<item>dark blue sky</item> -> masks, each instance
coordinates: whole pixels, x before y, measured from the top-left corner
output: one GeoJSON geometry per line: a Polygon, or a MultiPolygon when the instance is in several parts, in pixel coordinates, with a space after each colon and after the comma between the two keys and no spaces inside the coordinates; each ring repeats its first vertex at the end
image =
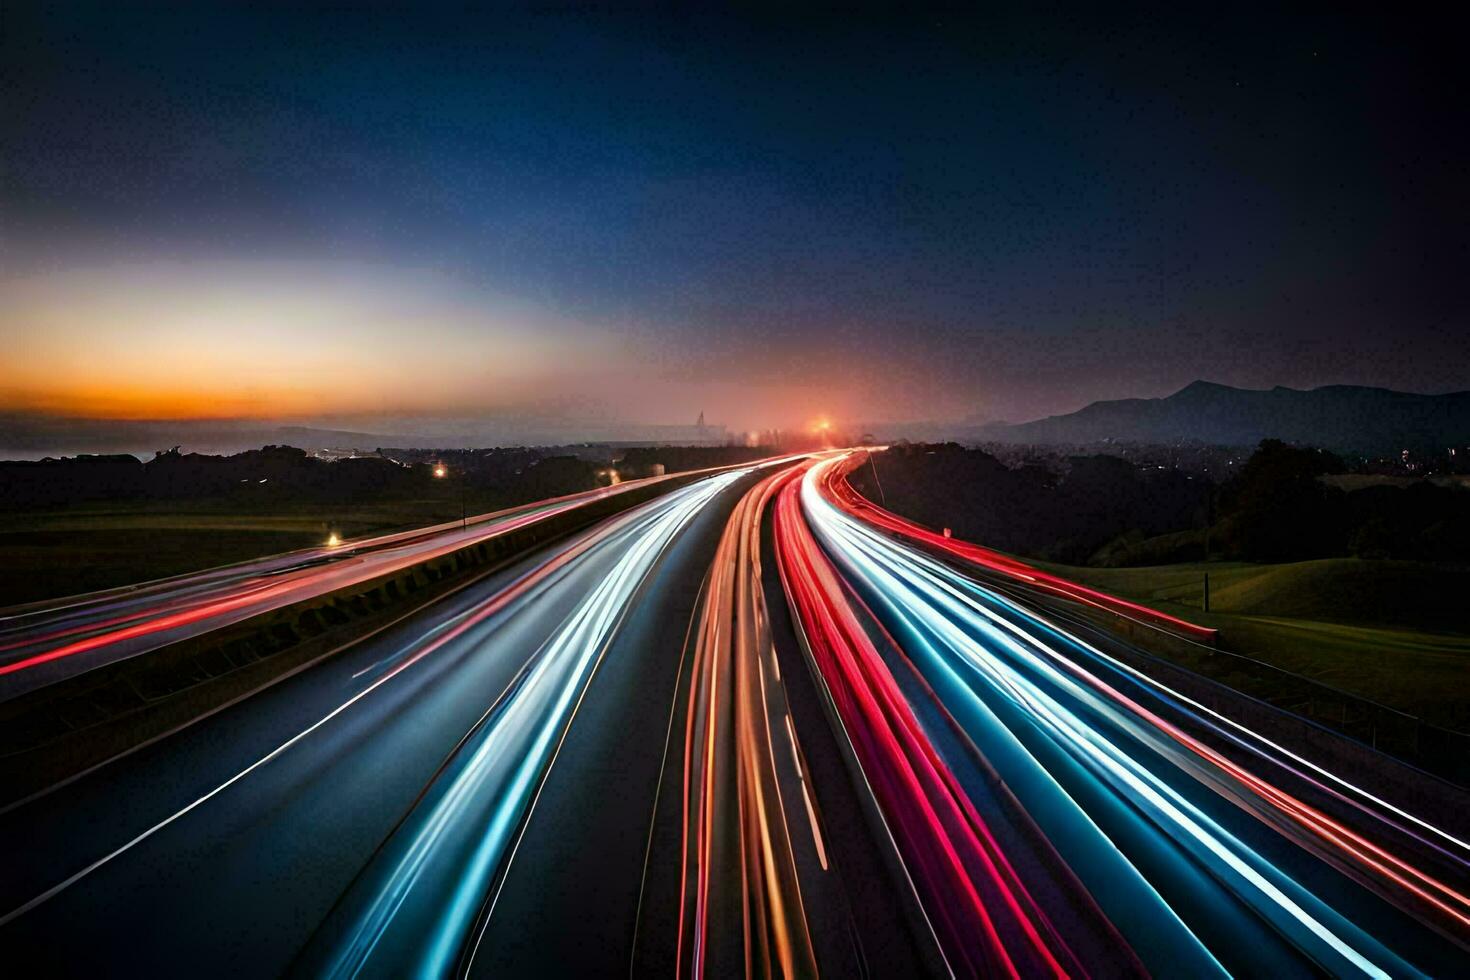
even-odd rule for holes
{"type": "Polygon", "coordinates": [[[53,392],[43,378],[0,387],[8,409],[154,415],[218,385],[245,414],[615,412],[632,420],[683,419],[700,408],[736,425],[796,424],[815,411],[866,419],[1035,417],[1106,397],[1163,394],[1199,377],[1252,386],[1363,383],[1422,390],[1470,388],[1464,276],[1470,208],[1462,68],[1448,24],[1272,16],[1165,19],[1109,13],[1087,20],[1014,15],[743,20],[567,14],[152,12],[36,13],[8,4],[3,16],[0,327],[35,366],[94,337],[102,350],[146,350],[148,363],[204,379],[172,400],[120,394],[104,405],[84,364],[63,363],[53,392]],[[294,345],[353,346],[353,378],[312,403],[306,382],[231,353],[251,324],[218,308],[240,291],[259,296],[272,356],[289,361],[294,345]],[[353,337],[353,283],[393,284],[429,298],[401,310],[408,342],[384,321],[353,337]],[[433,322],[412,369],[446,377],[442,404],[391,381],[419,322],[433,322]],[[324,316],[310,294],[319,275],[335,282],[324,316]],[[122,289],[127,315],[108,315],[122,289]]]}

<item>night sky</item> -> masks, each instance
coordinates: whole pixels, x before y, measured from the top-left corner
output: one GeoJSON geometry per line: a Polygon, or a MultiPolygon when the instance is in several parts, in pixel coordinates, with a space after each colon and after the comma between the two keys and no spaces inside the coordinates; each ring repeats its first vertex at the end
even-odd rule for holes
{"type": "Polygon", "coordinates": [[[697,411],[736,427],[807,424],[819,415],[848,420],[1027,419],[1110,397],[1163,395],[1197,378],[1255,387],[1358,383],[1434,392],[1470,387],[1466,68],[1449,23],[1326,17],[1169,20],[1107,13],[1085,21],[1018,15],[736,20],[589,14],[135,12],[37,13],[11,2],[0,15],[0,412],[122,418],[260,417],[370,422],[390,417],[587,418],[690,423],[697,411]]]}

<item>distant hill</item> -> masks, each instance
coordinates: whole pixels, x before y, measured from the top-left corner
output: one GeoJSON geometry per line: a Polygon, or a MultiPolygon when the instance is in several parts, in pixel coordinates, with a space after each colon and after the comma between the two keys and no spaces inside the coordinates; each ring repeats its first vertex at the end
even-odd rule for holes
{"type": "Polygon", "coordinates": [[[1266,437],[1342,451],[1385,453],[1402,449],[1437,450],[1470,444],[1470,391],[1439,395],[1414,394],[1369,387],[1338,385],[1300,391],[1280,386],[1267,390],[1242,389],[1200,380],[1165,398],[1098,401],[1074,413],[1017,424],[997,423],[975,430],[981,440],[1024,443],[1092,443],[1110,440],[1168,444],[1190,440],[1212,444],[1250,446],[1266,437]]]}
{"type": "Polygon", "coordinates": [[[229,455],[268,445],[372,449],[380,445],[403,444],[402,438],[362,432],[277,425],[251,420],[200,420],[158,421],[102,419],[79,419],[20,414],[0,416],[0,460],[29,460],[85,454],[128,454],[147,461],[157,451],[181,444],[187,452],[229,455]]]}

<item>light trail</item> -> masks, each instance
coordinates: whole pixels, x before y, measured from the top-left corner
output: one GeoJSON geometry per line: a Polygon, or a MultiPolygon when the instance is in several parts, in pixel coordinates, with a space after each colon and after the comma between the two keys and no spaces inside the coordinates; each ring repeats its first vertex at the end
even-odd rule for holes
{"type": "Polygon", "coordinates": [[[306,960],[312,972],[346,978],[364,972],[444,976],[455,968],[526,817],[587,688],[632,599],[673,537],[709,502],[743,474],[743,470],[710,477],[606,524],[592,548],[615,551],[618,557],[611,571],[582,599],[557,632],[530,659],[446,761],[422,798],[346,896],[306,960]]]}
{"type": "MultiPolygon", "coordinates": [[[[775,532],[782,576],[815,666],[824,679],[845,728],[952,970],[963,973],[1020,976],[1086,974],[1082,965],[999,846],[989,826],[930,741],[848,601],[834,569],[820,550],[800,511],[799,489],[831,463],[818,463],[799,484],[789,483],[776,504],[775,532]]],[[[1122,940],[1117,943],[1119,963],[1125,967],[1131,959],[1122,940]]]]}
{"type": "MultiPolygon", "coordinates": [[[[86,606],[83,623],[72,622],[80,615],[67,606],[59,629],[48,629],[45,618],[26,617],[24,638],[8,641],[7,648],[23,653],[0,665],[0,676],[17,675],[45,664],[109,649],[130,657],[197,633],[218,629],[244,619],[398,572],[568,511],[597,499],[596,495],[579,495],[485,518],[462,529],[457,522],[451,529],[429,533],[411,532],[368,541],[353,548],[319,549],[235,567],[231,574],[205,573],[202,581],[182,580],[159,595],[126,595],[115,603],[86,606]]],[[[50,674],[33,680],[17,678],[0,687],[0,696],[11,697],[60,678],[50,674]]],[[[87,656],[82,669],[108,662],[87,656]]]]}
{"type": "MultiPolygon", "coordinates": [[[[605,524],[562,549],[484,601],[428,632],[419,640],[368,671],[376,675],[365,686],[319,718],[219,784],[0,917],[2,927],[72,887],[229,790],[265,766],[307,742],[309,738],[411,668],[452,643],[465,643],[479,626],[538,597],[553,585],[571,566],[597,548],[616,550],[624,540],[642,541],[636,552],[645,563],[657,557],[649,554],[650,540],[663,542],[705,503],[732,481],[744,474],[740,470],[711,477],[657,500],[605,524]]],[[[604,585],[625,600],[630,593],[625,563],[623,577],[605,580],[604,585]]],[[[544,661],[545,647],[532,661],[544,661]]],[[[525,678],[529,664],[517,676],[518,682],[525,678]]],[[[600,612],[606,617],[609,608],[604,602],[600,612]]],[[[563,634],[564,647],[572,634],[563,634]]]]}
{"type": "Polygon", "coordinates": [[[673,480],[731,470],[725,467],[623,482],[450,523],[279,555],[147,584],[138,588],[111,590],[17,611],[0,619],[0,700],[11,698],[76,673],[299,602],[397,573],[604,499],[673,480]]]}
{"type": "MultiPolygon", "coordinates": [[[[1309,783],[1313,788],[1353,807],[1360,815],[1436,850],[1462,874],[1470,867],[1470,844],[1227,718],[1086,643],[1006,597],[984,588],[937,562],[923,560],[922,565],[985,609],[999,606],[1011,611],[1011,618],[993,617],[996,624],[1023,638],[1030,638],[1017,623],[1060,641],[1064,647],[1082,654],[1085,660],[1125,681],[1140,685],[1211,732],[1273,766],[1309,783]]],[[[1395,872],[1404,872],[1452,900],[1448,907],[1428,898],[1462,926],[1470,924],[1464,910],[1470,903],[1465,896],[1386,852],[1327,815],[1262,780],[1116,690],[1104,685],[1099,688],[1113,701],[1129,709],[1185,747],[1248,785],[1253,792],[1241,805],[1270,801],[1276,811],[1321,835],[1355,842],[1359,858],[1403,884],[1395,872]]],[[[846,514],[866,524],[873,513],[881,511],[870,504],[851,509],[852,491],[845,478],[844,469],[828,468],[820,487],[823,497],[846,514]]],[[[1071,672],[1087,683],[1098,683],[1094,677],[1070,659],[1042,643],[1037,649],[1051,656],[1060,669],[1071,672]]],[[[885,521],[878,525],[890,532],[896,525],[885,521]]]]}
{"type": "MultiPolygon", "coordinates": [[[[1463,891],[1328,814],[1254,774],[1185,731],[1184,724],[1203,724],[1262,754],[1270,744],[1190,710],[1177,724],[1161,716],[1182,703],[1163,686],[1151,684],[1159,705],[1151,710],[1105,678],[1125,673],[1064,631],[887,535],[908,530],[884,520],[868,521],[877,508],[853,504],[843,477],[851,463],[818,463],[802,483],[800,513],[788,507],[777,518],[796,528],[805,519],[851,584],[889,628],[904,655],[1007,784],[1151,969],[1180,968],[1179,952],[1195,948],[1195,973],[1209,966],[1214,952],[1230,967],[1258,971],[1300,968],[1300,957],[1333,973],[1413,975],[1420,949],[1389,949],[1357,921],[1355,911],[1373,899],[1316,890],[1279,864],[1283,837],[1302,849],[1283,858],[1295,869],[1311,854],[1459,944],[1466,942],[1469,905],[1463,891]],[[1138,915],[1140,898],[1154,911],[1138,915]],[[1258,819],[1242,825],[1241,809],[1258,819]]],[[[1372,827],[1412,831],[1426,822],[1400,820],[1401,809],[1374,807],[1372,827]]],[[[1374,798],[1339,777],[1362,814],[1374,798]]],[[[811,549],[794,534],[786,535],[794,558],[811,549]]],[[[797,604],[804,625],[821,627],[816,613],[797,604]]],[[[861,651],[864,637],[849,635],[846,642],[861,651]]],[[[1440,831],[1439,840],[1461,843],[1440,831]]]]}
{"type": "MultiPolygon", "coordinates": [[[[1368,815],[1373,820],[1383,822],[1429,846],[1442,851],[1451,860],[1464,864],[1470,857],[1470,843],[1384,799],[1208,707],[1060,629],[1035,612],[990,589],[981,593],[987,600],[1007,606],[1026,619],[1048,629],[1066,643],[1084,651],[1096,664],[1118,675],[1122,682],[1140,684],[1181,708],[1234,745],[1368,815]]],[[[846,478],[861,462],[851,462],[828,472],[820,488],[828,500],[848,515],[904,539],[927,545],[939,543],[931,532],[877,506],[858,495],[846,478]]],[[[975,554],[996,554],[966,542],[940,538],[948,553],[972,562],[975,554]]],[[[974,591],[978,585],[938,564],[931,566],[962,590],[974,591]]],[[[1030,568],[1005,556],[998,556],[1022,569],[1030,568]]],[[[1064,667],[1070,668],[1070,661],[1062,660],[1064,667]]]]}
{"type": "Polygon", "coordinates": [[[838,468],[828,471],[824,489],[844,510],[866,522],[1026,584],[1093,607],[1150,623],[1200,641],[1213,642],[1218,631],[1167,614],[1155,609],[1102,592],[1041,570],[1009,556],[965,541],[939,534],[873,504],[855,491],[844,478],[871,456],[854,453],[838,468]]]}
{"type": "Polygon", "coordinates": [[[483,603],[427,634],[422,641],[399,652],[387,663],[378,666],[386,668],[378,677],[320,718],[194,800],[22,904],[0,916],[0,926],[4,926],[64,891],[147,840],[299,744],[390,681],[472,627],[535,595],[565,569],[569,563],[591,547],[594,539],[584,539],[550,558],[483,603]]]}
{"type": "Polygon", "coordinates": [[[677,958],[679,974],[699,978],[711,974],[709,945],[718,940],[743,947],[746,976],[811,976],[817,973],[816,955],[805,915],[789,813],[796,804],[782,792],[782,781],[798,786],[803,800],[799,814],[824,870],[827,865],[820,826],[800,759],[800,746],[791,722],[763,598],[759,557],[761,515],[781,485],[799,476],[804,465],[765,478],[744,494],[728,522],[714,558],[696,638],[684,738],[681,897],[677,958]],[[738,888],[721,887],[735,868],[738,888]],[[785,742],[772,738],[773,724],[784,730],[785,742]]]}

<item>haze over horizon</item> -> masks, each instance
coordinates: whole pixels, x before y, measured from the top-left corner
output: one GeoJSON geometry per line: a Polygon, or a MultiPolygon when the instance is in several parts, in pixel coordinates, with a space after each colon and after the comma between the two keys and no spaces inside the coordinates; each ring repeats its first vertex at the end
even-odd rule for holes
{"type": "MultiPolygon", "coordinates": [[[[1413,444],[1417,449],[1433,451],[1463,440],[1469,391],[1429,394],[1362,386],[1327,385],[1312,389],[1243,389],[1201,379],[1161,397],[1102,399],[1075,411],[1025,421],[964,418],[894,421],[823,416],[814,424],[784,429],[777,441],[833,435],[854,439],[861,433],[882,440],[1088,444],[1116,440],[1147,443],[1187,442],[1244,447],[1269,437],[1325,448],[1372,452],[1413,444]]],[[[179,445],[184,451],[226,455],[279,443],[308,449],[365,450],[388,447],[454,449],[606,443],[731,443],[755,446],[771,432],[731,428],[719,420],[700,417],[706,424],[631,422],[609,418],[512,416],[339,416],[316,419],[211,418],[182,419],[79,419],[30,414],[0,415],[0,459],[29,460],[86,454],[130,454],[146,460],[159,450],[179,445]]]]}
{"type": "Polygon", "coordinates": [[[6,130],[28,138],[0,143],[0,416],[13,420],[101,419],[254,420],[366,431],[430,432],[479,421],[502,432],[692,423],[698,412],[735,430],[801,427],[821,417],[862,422],[1028,420],[1073,411],[1099,399],[1165,396],[1200,378],[1250,388],[1360,384],[1431,393],[1470,388],[1470,341],[1460,277],[1466,253],[1462,69],[1442,30],[1343,18],[1050,18],[1029,14],[891,22],[850,17],[764,22],[555,14],[361,13],[296,17],[285,31],[270,12],[6,10],[0,40],[6,130]]]}

